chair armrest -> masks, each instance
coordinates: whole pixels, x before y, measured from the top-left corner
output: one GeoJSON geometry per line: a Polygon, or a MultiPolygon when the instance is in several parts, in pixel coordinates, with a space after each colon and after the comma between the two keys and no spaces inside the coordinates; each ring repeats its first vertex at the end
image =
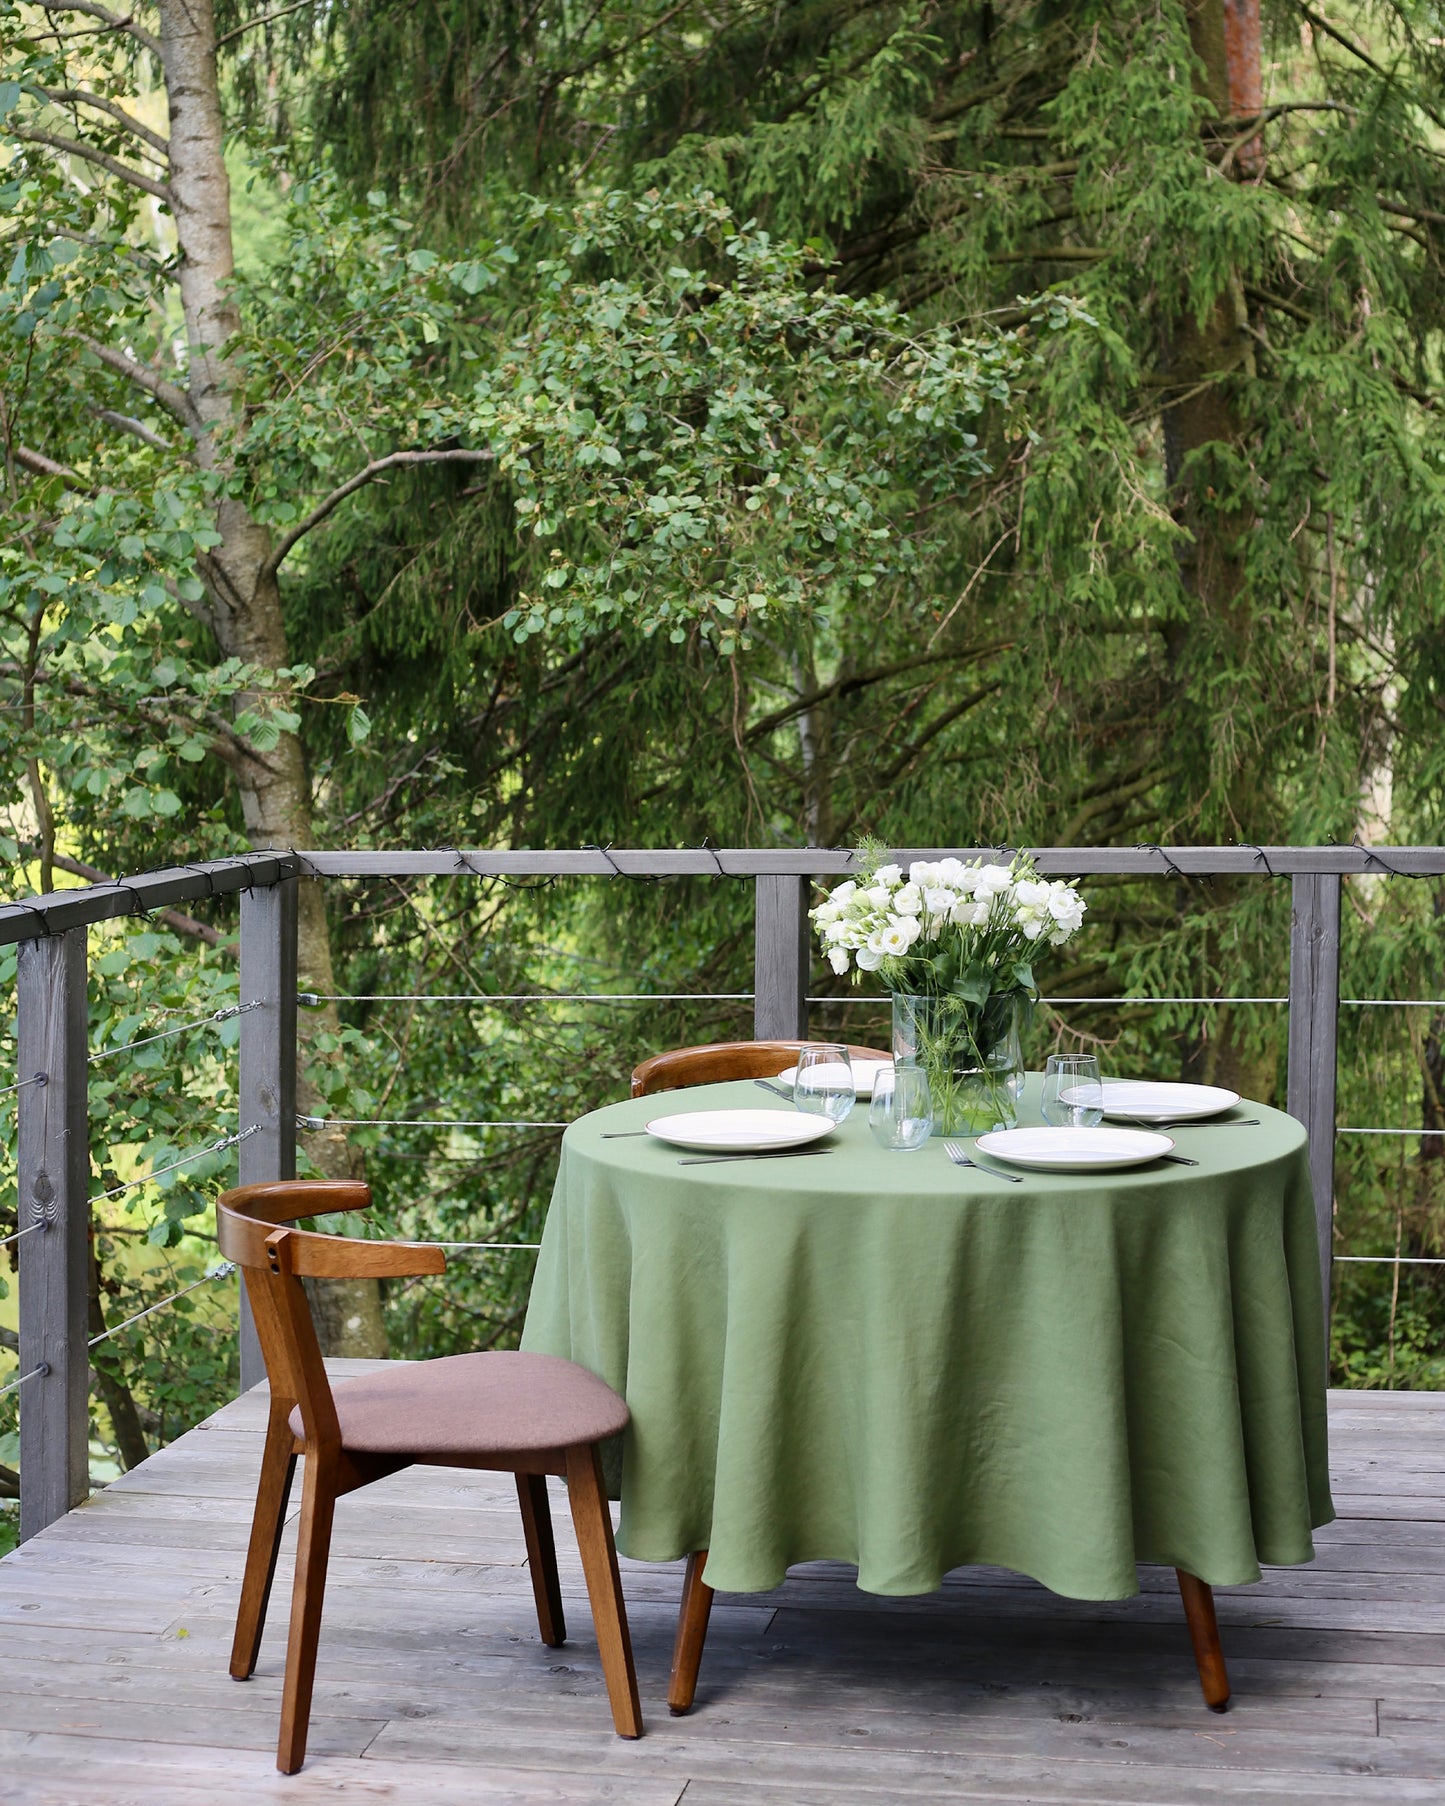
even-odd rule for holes
{"type": "Polygon", "coordinates": [[[296,1276],[322,1278],[390,1278],[442,1273],[447,1265],[444,1251],[438,1245],[426,1243],[413,1244],[337,1237],[296,1230],[282,1230],[287,1242],[286,1266],[296,1276]]]}

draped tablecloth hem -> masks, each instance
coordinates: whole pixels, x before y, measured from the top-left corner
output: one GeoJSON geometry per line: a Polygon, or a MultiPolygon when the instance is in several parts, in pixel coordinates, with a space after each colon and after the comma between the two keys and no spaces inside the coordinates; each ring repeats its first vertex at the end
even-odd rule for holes
{"type": "MultiPolygon", "coordinates": [[[[1026,1565],[1001,1553],[973,1548],[926,1576],[885,1579],[859,1574],[858,1591],[881,1597],[917,1597],[939,1592],[948,1575],[965,1568],[988,1567],[1003,1569],[1039,1584],[1058,1596],[1088,1602],[1103,1602],[1133,1598],[1140,1592],[1136,1571],[1127,1585],[1085,1580],[1061,1574],[1049,1564],[1026,1565]]],[[[1139,1566],[1180,1568],[1214,1587],[1240,1587],[1258,1583],[1262,1578],[1261,1566],[1276,1567],[1304,1565],[1316,1558],[1313,1544],[1308,1540],[1282,1549],[1259,1550],[1256,1561],[1223,1566],[1176,1550],[1138,1551],[1135,1558],[1139,1566]]],[[[782,1565],[738,1571],[710,1557],[703,1576],[716,1591],[736,1595],[758,1595],[781,1588],[791,1568],[825,1560],[858,1567],[857,1550],[827,1548],[790,1556],[782,1565]]],[[[619,1535],[618,1551],[631,1561],[670,1563],[686,1558],[696,1545],[638,1544],[619,1535]]]]}

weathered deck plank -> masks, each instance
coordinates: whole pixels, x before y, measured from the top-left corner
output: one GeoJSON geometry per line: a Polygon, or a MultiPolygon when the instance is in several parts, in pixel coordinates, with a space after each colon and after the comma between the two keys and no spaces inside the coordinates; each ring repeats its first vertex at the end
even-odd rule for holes
{"type": "MultiPolygon", "coordinates": [[[[870,1806],[923,1800],[1040,1802],[1040,1806],[1215,1806],[1215,1802],[1438,1803],[1445,1792],[1445,1396],[1346,1394],[1331,1401],[1342,1518],[1319,1534],[1319,1561],[1217,1596],[1237,1702],[1222,1720],[1201,1706],[1171,1573],[1145,1569],[1134,1601],[1061,1601],[1026,1579],[994,1569],[963,1569],[927,1599],[870,1599],[838,1563],[796,1570],[774,1594],[718,1600],[694,1714],[673,1721],[663,1706],[680,1569],[624,1564],[648,1736],[631,1747],[613,1738],[576,1552],[561,1498],[555,1516],[572,1641],[558,1651],[540,1645],[508,1477],[416,1469],[340,1503],[318,1677],[311,1759],[300,1778],[272,1771],[285,1624],[272,1622],[255,1679],[239,1687],[224,1672],[264,1413],[254,1394],[234,1404],[0,1563],[0,1806],[235,1806],[259,1798],[527,1806],[870,1806]]],[[[276,1597],[290,1581],[288,1535],[276,1597]]]]}

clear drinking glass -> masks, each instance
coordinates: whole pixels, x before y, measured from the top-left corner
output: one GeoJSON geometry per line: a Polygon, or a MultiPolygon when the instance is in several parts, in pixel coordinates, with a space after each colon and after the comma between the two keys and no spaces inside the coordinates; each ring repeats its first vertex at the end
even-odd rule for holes
{"type": "Polygon", "coordinates": [[[933,1101],[927,1075],[922,1066],[904,1065],[880,1070],[875,1077],[869,1112],[869,1126],[879,1145],[886,1149],[898,1151],[919,1149],[929,1140],[933,1126],[933,1101]]]}
{"type": "Polygon", "coordinates": [[[855,1083],[848,1050],[844,1044],[812,1043],[799,1050],[793,1100],[798,1109],[825,1116],[835,1123],[841,1123],[852,1110],[856,1099],[855,1083]]]}
{"type": "Polygon", "coordinates": [[[1068,1054],[1048,1056],[1044,1081],[1042,1111],[1046,1122],[1055,1126],[1088,1127],[1100,1125],[1103,1115],[1103,1094],[1098,1056],[1085,1054],[1068,1054]]]}

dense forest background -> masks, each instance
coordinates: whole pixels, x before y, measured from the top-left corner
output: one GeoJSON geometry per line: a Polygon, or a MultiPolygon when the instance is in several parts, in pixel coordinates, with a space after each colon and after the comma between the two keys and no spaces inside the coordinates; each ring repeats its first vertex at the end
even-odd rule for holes
{"type": "MultiPolygon", "coordinates": [[[[845,0],[420,0],[255,7],[163,0],[134,7],[1,5],[0,416],[7,523],[0,563],[0,749],[14,781],[0,818],[13,895],[252,846],[921,845],[1441,841],[1445,798],[1445,437],[1440,420],[1445,179],[1445,13],[1415,0],[941,4],[845,0]]],[[[372,1181],[375,1232],[535,1242],[559,1131],[401,1127],[409,1120],[560,1123],[620,1092],[635,1060],[666,1045],[749,1033],[750,886],[714,879],[648,884],[349,883],[307,888],[302,924],[307,1162],[372,1181]],[[588,1005],[594,991],[712,1000],[588,1005]]],[[[205,1273],[209,1203],[235,1155],[194,1156],[233,1124],[235,929],[223,904],[92,936],[95,1051],[178,1029],[92,1070],[98,1204],[92,1321],[100,1330],[205,1273]]],[[[1288,890],[1264,872],[1238,883],[1090,882],[1088,930],[1047,973],[1031,1051],[1082,1039],[1121,1071],[1215,1079],[1266,1100],[1283,1095],[1283,1012],[1277,1002],[1119,1005],[1116,997],[1281,999],[1287,986],[1288,890]]],[[[1420,1004],[1343,1011],[1341,1125],[1445,1129],[1440,883],[1387,877],[1348,883],[1344,995],[1420,1004]]],[[[235,1383],[230,1287],[203,1285],[97,1355],[95,1460],[129,1465],[235,1383]]],[[[336,1350],[432,1354],[516,1337],[531,1256],[459,1258],[443,1283],[359,1289],[327,1305],[336,1350]]],[[[1335,1377],[1360,1386],[1445,1384],[1445,1298],[1433,1267],[1337,1267],[1335,1377]]],[[[1340,1137],[1336,1242],[1350,1255],[1445,1255],[1444,1136],[1340,1137]]],[[[817,969],[815,1024],[867,1040],[884,1016],[817,969]]]]}

